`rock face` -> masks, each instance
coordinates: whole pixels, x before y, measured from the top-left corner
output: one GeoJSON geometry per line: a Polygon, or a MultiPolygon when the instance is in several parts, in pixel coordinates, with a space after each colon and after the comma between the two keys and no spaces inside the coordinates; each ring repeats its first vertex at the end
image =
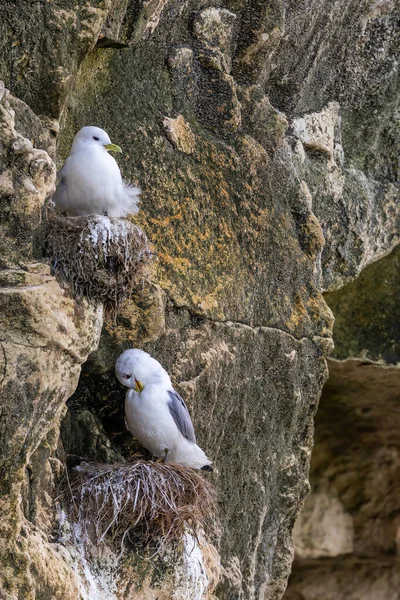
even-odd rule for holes
{"type": "Polygon", "coordinates": [[[347,596],[353,599],[394,598],[398,597],[398,539],[399,531],[398,508],[399,486],[399,418],[398,403],[400,376],[398,367],[386,367],[358,360],[329,361],[330,377],[325,387],[316,420],[316,436],[310,477],[312,490],[294,530],[296,557],[293,571],[285,598],[311,600],[321,597],[332,599],[347,596]]]}
{"type": "MultiPolygon", "coordinates": [[[[337,290],[400,242],[395,111],[399,108],[395,2],[228,2],[224,7],[176,0],[138,3],[131,0],[37,3],[28,12],[24,3],[5,1],[0,10],[0,74],[11,94],[0,89],[0,194],[3,365],[0,591],[7,598],[213,598],[224,600],[278,600],[284,594],[293,556],[291,531],[309,488],[308,471],[313,440],[313,418],[326,375],[325,357],[332,349],[332,314],[321,293],[326,290],[328,303],[340,317],[337,290]],[[107,584],[106,563],[98,563],[94,584],[78,548],[60,529],[60,515],[56,515],[56,479],[71,455],[108,462],[128,457],[136,447],[123,426],[123,392],[113,378],[113,362],[121,350],[133,345],[147,348],[170,372],[175,385],[187,400],[201,444],[218,466],[214,478],[220,504],[221,538],[214,541],[220,555],[205,541],[201,559],[183,563],[183,570],[157,577],[160,569],[153,564],[148,572],[141,565],[149,562],[138,550],[119,563],[113,584],[107,584]],[[102,126],[125,152],[119,160],[123,175],[143,188],[141,211],[135,220],[152,242],[158,260],[150,278],[144,279],[114,318],[104,318],[101,304],[76,302],[69,289],[54,278],[43,256],[41,220],[46,218],[43,204],[55,188],[55,164],[63,162],[77,128],[90,124],[102,126]],[[190,576],[194,562],[206,577],[190,576]]],[[[313,473],[316,494],[312,496],[296,530],[303,562],[295,572],[307,574],[307,561],[322,557],[359,559],[357,544],[370,538],[371,562],[378,553],[382,562],[369,569],[378,588],[392,585],[385,576],[393,567],[392,503],[388,514],[379,500],[375,507],[343,496],[346,484],[333,487],[330,479],[319,479],[318,468],[336,462],[334,435],[343,434],[343,423],[332,434],[313,473]],[[381,516],[388,529],[381,539],[353,520],[360,505],[381,516]],[[333,539],[329,532],[331,518],[315,534],[313,523],[319,514],[332,515],[340,529],[333,539]]],[[[376,348],[371,327],[357,341],[339,341],[337,357],[395,361],[396,341],[389,350],[376,348]],[[354,357],[348,349],[352,343],[359,351],[354,357]]],[[[318,587],[298,575],[301,586],[290,592],[318,597],[318,587]]],[[[384,444],[385,477],[394,476],[394,458],[384,444]]],[[[332,407],[334,380],[326,390],[319,419],[324,419],[324,406],[332,407]]],[[[364,424],[351,423],[360,430],[360,471],[368,473],[363,459],[364,424]]],[[[363,589],[367,562],[358,571],[359,589],[363,589]]],[[[318,564],[320,582],[327,581],[326,564],[318,564]]],[[[349,401],[355,416],[360,408],[355,397],[349,401]]],[[[329,593],[333,599],[341,583],[332,584],[329,593]]],[[[379,465],[380,445],[373,458],[379,465]]]]}
{"type": "Polygon", "coordinates": [[[22,594],[27,598],[41,597],[62,597],[63,590],[72,597],[77,590],[74,574],[62,557],[42,536],[50,536],[54,523],[54,498],[56,494],[55,482],[59,473],[59,462],[55,456],[61,419],[65,411],[65,402],[76,388],[82,364],[98,344],[102,322],[102,307],[84,303],[78,306],[51,274],[49,265],[35,261],[33,249],[34,232],[38,230],[44,201],[54,187],[56,167],[46,152],[34,148],[33,143],[16,129],[19,118],[36,123],[36,118],[24,103],[17,101],[2,88],[0,111],[1,116],[3,184],[2,209],[2,262],[0,295],[1,383],[1,437],[3,441],[0,456],[1,483],[0,500],[0,531],[1,589],[5,598],[15,598],[22,594]]]}
{"type": "Polygon", "coordinates": [[[299,341],[287,334],[270,328],[251,328],[243,324],[199,322],[194,326],[189,312],[170,308],[167,312],[166,333],[151,347],[179,384],[179,389],[187,400],[199,432],[202,446],[207,448],[218,468],[218,488],[222,525],[221,553],[225,570],[217,595],[223,599],[233,593],[244,598],[280,597],[284,589],[283,572],[290,569],[292,550],[289,532],[298,509],[298,503],[308,492],[307,473],[312,433],[312,419],[318,400],[318,391],[325,377],[325,364],[319,350],[314,343],[306,339],[299,341]],[[231,572],[234,565],[240,565],[239,578],[231,572]],[[209,427],[210,420],[216,426],[209,427]]]}
{"type": "Polygon", "coordinates": [[[336,347],[329,365],[330,377],[324,388],[315,424],[315,440],[310,477],[312,489],[294,529],[296,559],[285,598],[311,600],[321,597],[332,599],[345,596],[353,599],[396,598],[398,594],[399,519],[398,515],[400,447],[399,391],[400,387],[398,314],[399,272],[398,265],[399,253],[397,248],[393,253],[366,268],[355,282],[325,297],[336,314],[334,333],[336,347]]]}

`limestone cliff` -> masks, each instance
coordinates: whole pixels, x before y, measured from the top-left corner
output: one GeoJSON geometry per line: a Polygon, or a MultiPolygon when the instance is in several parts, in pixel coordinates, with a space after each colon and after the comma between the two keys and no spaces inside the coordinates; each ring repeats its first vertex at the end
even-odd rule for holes
{"type": "Polygon", "coordinates": [[[400,381],[399,362],[399,248],[391,254],[366,268],[355,282],[325,296],[336,315],[334,330],[335,350],[329,362],[330,377],[324,389],[316,419],[315,443],[310,476],[312,490],[294,530],[296,558],[285,600],[314,600],[322,595],[329,600],[343,597],[367,600],[397,598],[399,588],[399,516],[399,390],[400,381]]]}
{"type": "MultiPolygon", "coordinates": [[[[338,332],[347,319],[337,290],[357,277],[366,266],[389,253],[399,241],[398,167],[396,161],[398,140],[397,5],[389,0],[282,1],[234,0],[219,6],[201,1],[65,0],[44,3],[4,0],[0,9],[0,76],[9,92],[0,88],[1,301],[1,382],[0,591],[7,600],[61,598],[218,598],[222,600],[281,599],[293,560],[292,528],[309,489],[308,474],[313,438],[313,419],[327,372],[325,357],[332,351],[332,310],[338,314],[338,332]],[[165,559],[162,567],[134,549],[114,567],[100,561],[93,572],[74,546],[58,503],[57,481],[73,455],[108,462],[124,458],[134,446],[123,424],[123,394],[113,375],[113,363],[120,350],[133,345],[144,347],[163,363],[188,403],[201,444],[219,467],[213,479],[219,496],[221,539],[205,540],[172,569],[173,559],[165,559]],[[124,150],[119,163],[124,176],[142,187],[142,208],[135,221],[150,238],[158,259],[150,277],[137,287],[114,318],[103,316],[103,305],[76,298],[66,283],[54,276],[43,247],[44,206],[55,186],[55,162],[61,166],[77,128],[89,124],[101,125],[124,150]]],[[[316,467],[315,511],[326,507],[344,527],[338,544],[347,551],[353,543],[349,511],[360,506],[354,498],[345,505],[339,488],[327,491],[316,467]]],[[[350,357],[393,362],[397,343],[378,349],[372,326],[364,329],[363,338],[338,336],[337,360],[350,357]]],[[[332,462],[330,443],[321,452],[321,465],[332,462]]],[[[342,375],[347,367],[334,366],[333,377],[342,375]]],[[[392,508],[380,518],[391,524],[392,508]]],[[[369,527],[360,526],[359,537],[365,539],[369,527]]],[[[390,534],[382,543],[394,547],[390,534]]]]}

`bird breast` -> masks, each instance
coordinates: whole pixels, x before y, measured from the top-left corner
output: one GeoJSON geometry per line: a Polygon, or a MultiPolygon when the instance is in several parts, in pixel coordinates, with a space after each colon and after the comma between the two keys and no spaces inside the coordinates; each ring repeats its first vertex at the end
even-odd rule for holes
{"type": "Polygon", "coordinates": [[[93,147],[86,153],[75,153],[71,155],[69,159],[73,164],[69,165],[69,170],[73,168],[73,173],[75,178],[80,180],[80,185],[88,186],[92,183],[94,188],[98,190],[107,186],[108,182],[116,183],[122,181],[120,170],[114,158],[103,148],[93,147]]]}
{"type": "Polygon", "coordinates": [[[125,410],[128,427],[131,432],[134,436],[142,445],[156,456],[163,457],[165,454],[165,450],[175,448],[180,442],[182,437],[170,413],[168,406],[168,394],[166,390],[160,390],[157,385],[158,390],[152,390],[151,386],[148,386],[139,394],[132,389],[127,392],[125,404],[125,410]]]}

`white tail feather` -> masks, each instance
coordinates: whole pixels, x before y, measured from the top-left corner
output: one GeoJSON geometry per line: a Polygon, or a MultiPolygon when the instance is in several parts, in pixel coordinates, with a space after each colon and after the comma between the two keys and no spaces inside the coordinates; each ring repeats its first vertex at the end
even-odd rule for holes
{"type": "Polygon", "coordinates": [[[124,216],[131,214],[137,214],[139,210],[139,206],[141,190],[139,188],[132,185],[124,181],[124,189],[126,200],[126,202],[123,208],[124,216]]]}
{"type": "Polygon", "coordinates": [[[188,467],[199,469],[207,465],[211,465],[212,463],[201,448],[192,442],[182,436],[181,441],[178,447],[168,452],[166,460],[167,463],[171,462],[171,463],[175,462],[188,467]]]}

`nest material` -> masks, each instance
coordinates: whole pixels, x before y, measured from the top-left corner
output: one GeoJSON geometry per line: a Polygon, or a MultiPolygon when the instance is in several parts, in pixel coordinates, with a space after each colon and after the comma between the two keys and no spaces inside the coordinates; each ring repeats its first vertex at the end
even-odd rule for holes
{"type": "Polygon", "coordinates": [[[138,460],[132,463],[117,464],[83,463],[74,469],[74,474],[70,482],[70,490],[72,494],[72,518],[78,522],[82,539],[96,545],[104,541],[106,537],[111,541],[124,545],[126,538],[133,542],[160,548],[169,542],[181,540],[184,534],[188,532],[194,535],[201,529],[213,533],[217,532],[216,515],[216,495],[211,483],[196,471],[179,465],[138,460]]]}
{"type": "Polygon", "coordinates": [[[54,272],[69,283],[75,296],[79,298],[86,297],[89,301],[102,302],[106,308],[116,309],[148,275],[149,267],[153,257],[148,238],[139,227],[124,219],[111,219],[105,216],[93,215],[86,217],[61,217],[49,212],[45,236],[46,254],[52,259],[54,272]]]}

